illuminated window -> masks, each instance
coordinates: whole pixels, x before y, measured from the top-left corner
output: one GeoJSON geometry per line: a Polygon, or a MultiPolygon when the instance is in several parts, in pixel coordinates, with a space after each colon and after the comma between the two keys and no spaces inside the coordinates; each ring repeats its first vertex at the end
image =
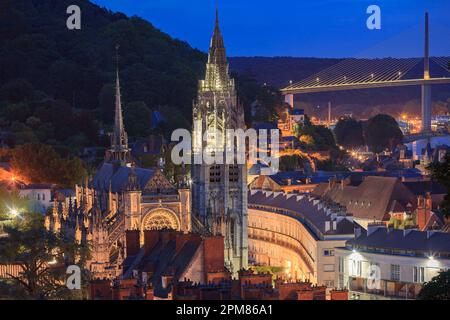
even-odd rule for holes
{"type": "Polygon", "coordinates": [[[338,270],[340,273],[344,273],[345,271],[345,266],[344,259],[343,257],[339,257],[338,260],[338,270]]]}
{"type": "Polygon", "coordinates": [[[335,271],[335,267],[334,264],[325,264],[323,267],[323,271],[326,272],[333,272],[335,271]]]}
{"type": "Polygon", "coordinates": [[[424,267],[414,267],[413,270],[413,282],[418,283],[423,283],[424,281],[424,267]]]}
{"type": "Polygon", "coordinates": [[[398,265],[391,265],[391,280],[396,281],[400,281],[400,266],[398,265]]]}

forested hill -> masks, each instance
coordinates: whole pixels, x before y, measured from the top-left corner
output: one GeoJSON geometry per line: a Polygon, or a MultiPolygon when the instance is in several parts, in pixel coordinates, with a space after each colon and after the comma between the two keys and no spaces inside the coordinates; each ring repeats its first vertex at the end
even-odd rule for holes
{"type": "Polygon", "coordinates": [[[192,48],[185,42],[173,39],[144,20],[137,17],[130,17],[101,8],[85,0],[1,0],[0,5],[0,124],[2,132],[7,131],[14,125],[14,130],[29,133],[21,140],[60,141],[81,135],[80,139],[95,139],[95,128],[97,120],[110,123],[113,113],[113,90],[115,62],[115,46],[119,44],[121,84],[125,108],[135,108],[127,114],[138,118],[147,117],[150,110],[158,108],[176,125],[181,126],[191,117],[192,101],[196,94],[197,80],[203,72],[206,54],[192,48]],[[81,30],[67,30],[67,7],[74,4],[81,8],[82,18],[81,30]],[[35,129],[44,124],[45,130],[35,129]]]}

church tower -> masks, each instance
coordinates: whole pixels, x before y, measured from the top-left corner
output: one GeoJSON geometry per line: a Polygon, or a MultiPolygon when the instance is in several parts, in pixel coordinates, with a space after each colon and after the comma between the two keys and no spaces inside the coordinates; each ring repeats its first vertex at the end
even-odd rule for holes
{"type": "MultiPolygon", "coordinates": [[[[198,165],[194,159],[192,167],[192,211],[194,218],[198,219],[210,234],[224,236],[225,246],[225,265],[234,276],[241,268],[247,268],[248,262],[247,206],[246,164],[207,164],[204,160],[198,165]]],[[[193,135],[193,158],[204,150],[210,155],[225,154],[226,150],[230,150],[230,143],[225,140],[226,129],[245,129],[243,108],[238,102],[234,80],[229,77],[227,61],[223,38],[220,30],[218,12],[216,12],[216,23],[209,51],[205,79],[199,81],[198,95],[193,107],[193,120],[195,129],[193,135]],[[215,132],[215,134],[208,134],[206,140],[198,136],[201,129],[201,136],[205,132],[215,132]]]]}
{"type": "MultiPolygon", "coordinates": [[[[111,162],[115,164],[122,165],[131,166],[131,157],[130,150],[128,147],[128,137],[124,127],[123,120],[123,116],[121,100],[120,83],[119,76],[118,59],[117,55],[116,85],[115,83],[115,114],[114,129],[113,133],[111,137],[111,147],[107,150],[105,159],[107,162],[111,162]]],[[[115,49],[118,50],[118,47],[115,49]]]]}

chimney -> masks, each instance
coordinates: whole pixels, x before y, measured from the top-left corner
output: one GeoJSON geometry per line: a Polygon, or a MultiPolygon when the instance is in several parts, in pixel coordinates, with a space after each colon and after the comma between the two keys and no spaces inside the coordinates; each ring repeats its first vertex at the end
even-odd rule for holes
{"type": "Polygon", "coordinates": [[[420,230],[424,231],[426,227],[426,225],[432,214],[432,203],[431,196],[428,192],[425,199],[422,195],[418,197],[418,207],[416,213],[416,221],[420,230]]]}
{"type": "Polygon", "coordinates": [[[335,219],[332,223],[332,228],[333,230],[337,230],[337,222],[335,219]]]}
{"type": "Polygon", "coordinates": [[[158,242],[159,240],[160,235],[160,231],[156,230],[145,230],[144,233],[144,242],[145,254],[148,255],[158,242]]]}
{"type": "Polygon", "coordinates": [[[423,207],[423,196],[421,195],[420,194],[417,198],[417,206],[419,209],[422,205],[423,207]]]}
{"type": "Polygon", "coordinates": [[[133,256],[137,255],[140,249],[140,231],[138,230],[127,230],[126,233],[126,255],[129,256],[133,256]]]}
{"type": "Polygon", "coordinates": [[[429,210],[432,210],[432,199],[431,194],[430,192],[426,192],[425,201],[425,208],[429,210]]]}
{"type": "Polygon", "coordinates": [[[203,239],[204,261],[204,267],[205,273],[212,272],[218,272],[223,271],[224,267],[224,236],[212,236],[210,237],[206,237],[203,239]]]}
{"type": "Polygon", "coordinates": [[[325,232],[328,232],[330,229],[330,221],[326,220],[328,221],[325,221],[325,232]]]}

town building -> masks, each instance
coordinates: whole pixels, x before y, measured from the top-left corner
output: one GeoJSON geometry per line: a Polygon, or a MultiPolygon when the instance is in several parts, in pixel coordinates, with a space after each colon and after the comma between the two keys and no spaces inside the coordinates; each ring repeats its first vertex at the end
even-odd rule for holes
{"type": "Polygon", "coordinates": [[[252,264],[282,268],[287,278],[296,281],[308,281],[312,284],[334,288],[335,269],[334,262],[334,248],[344,246],[344,242],[354,237],[354,225],[352,217],[348,214],[343,207],[331,202],[326,202],[307,194],[285,194],[281,192],[261,191],[253,190],[249,192],[248,203],[248,215],[249,259],[252,264]]]}
{"type": "Polygon", "coordinates": [[[412,215],[417,206],[417,201],[415,196],[397,177],[367,176],[358,184],[353,184],[351,179],[342,180],[338,182],[332,179],[327,183],[321,183],[312,193],[317,196],[336,202],[345,207],[353,216],[355,221],[362,226],[366,227],[369,222],[376,221],[382,221],[388,223],[391,217],[402,218],[402,219],[412,215]]]}
{"type": "Polygon", "coordinates": [[[305,116],[304,109],[297,109],[290,105],[289,104],[286,108],[285,113],[284,120],[279,120],[278,125],[278,127],[281,131],[283,136],[290,136],[294,135],[295,130],[295,126],[298,125],[304,124],[305,118],[305,116]]]}
{"type": "Polygon", "coordinates": [[[366,230],[360,228],[355,230],[355,238],[347,242],[345,246],[335,249],[336,269],[336,284],[338,288],[344,288],[349,290],[350,298],[357,299],[415,299],[420,291],[424,283],[429,281],[441,271],[450,269],[450,234],[436,231],[420,231],[412,229],[400,230],[386,227],[383,223],[371,223],[366,230]]]}
{"type": "Polygon", "coordinates": [[[279,172],[273,175],[268,176],[262,175],[256,176],[249,185],[249,189],[254,190],[261,190],[278,192],[281,191],[287,193],[308,193],[313,191],[317,187],[320,182],[328,181],[329,178],[320,176],[307,174],[301,171],[289,171],[285,172],[279,172]]]}
{"type": "Polygon", "coordinates": [[[55,186],[51,184],[20,184],[19,187],[19,196],[26,199],[30,200],[30,206],[33,208],[29,208],[36,212],[40,212],[45,213],[47,209],[49,209],[52,205],[52,194],[55,186]]]}

